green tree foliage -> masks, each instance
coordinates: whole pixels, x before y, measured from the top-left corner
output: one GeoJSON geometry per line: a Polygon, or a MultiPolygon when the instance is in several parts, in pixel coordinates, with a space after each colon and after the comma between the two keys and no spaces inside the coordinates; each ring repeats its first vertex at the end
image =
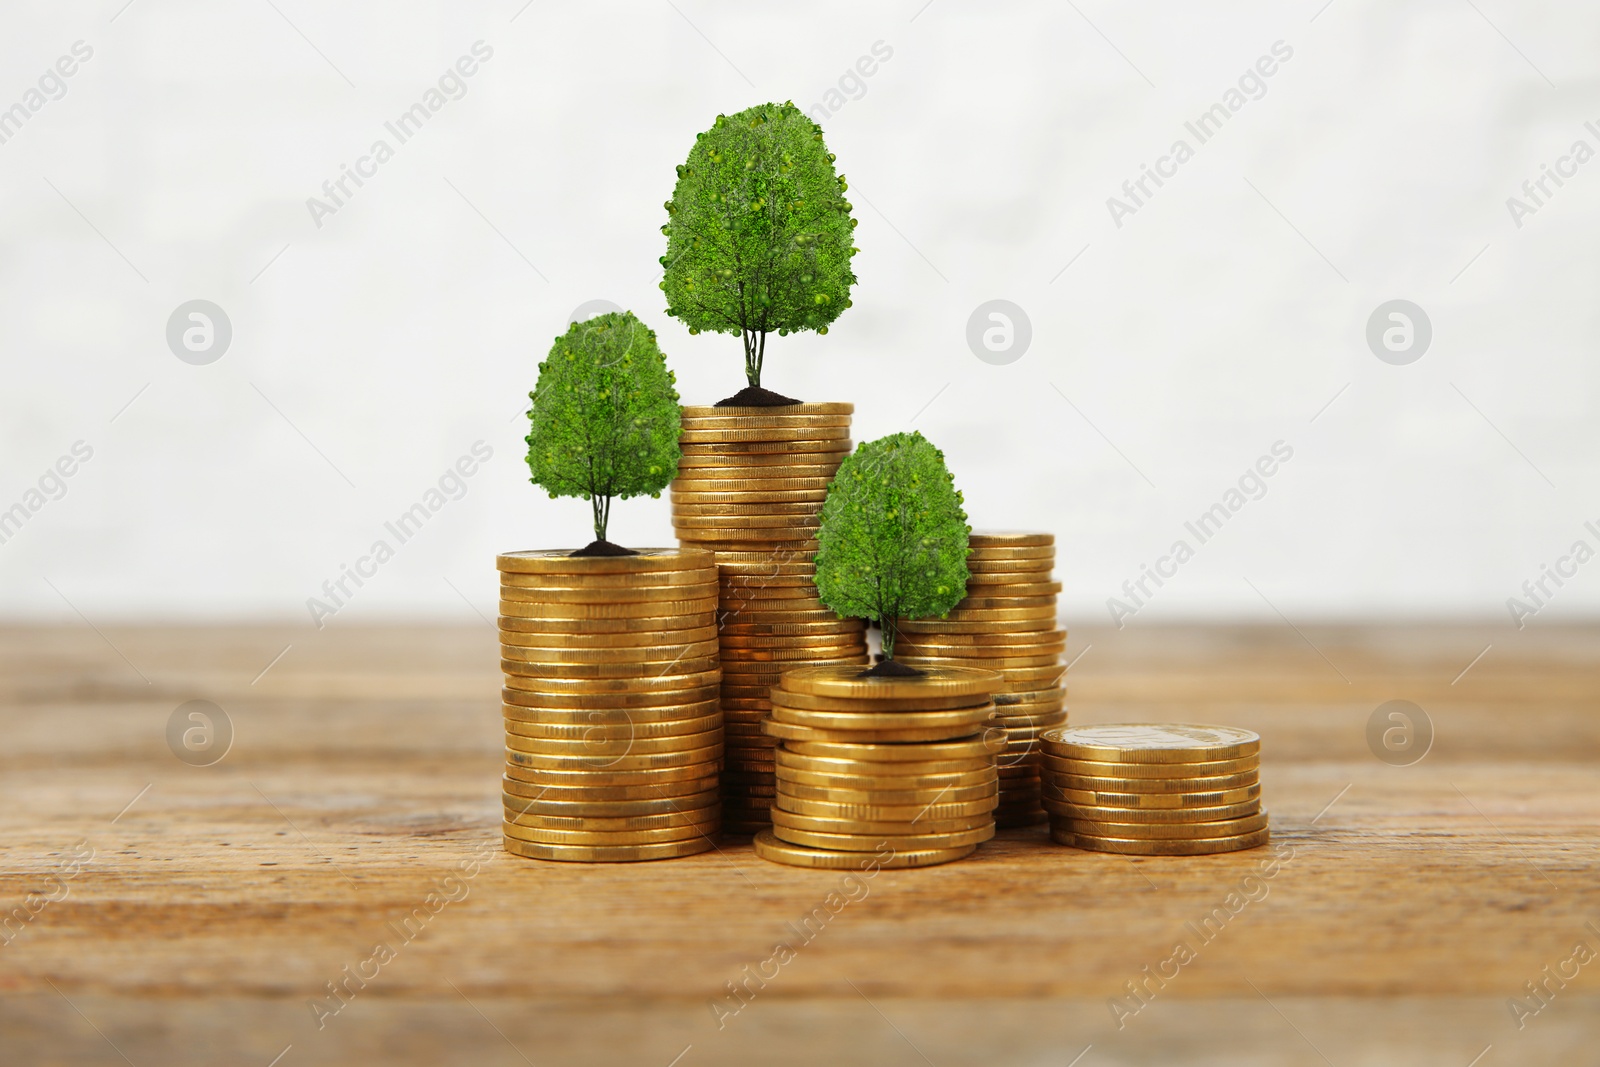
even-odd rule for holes
{"type": "Polygon", "coordinates": [[[760,105],[734,115],[719,115],[712,128],[699,134],[679,174],[662,231],[669,237],[663,284],[670,306],[667,310],[696,333],[703,330],[742,335],[747,378],[751,386],[759,388],[767,333],[812,330],[822,333],[851,304],[853,220],[844,177],[837,175],[820,127],[790,102],[760,105]]]}
{"type": "Polygon", "coordinates": [[[566,333],[557,337],[540,370],[531,398],[528,462],[532,481],[546,489],[551,497],[576,496],[591,501],[596,542],[605,542],[611,500],[646,494],[657,497],[675,475],[679,457],[680,411],[674,373],[668,369],[654,334],[630,312],[611,312],[570,325],[566,333]]]}
{"type": "Polygon", "coordinates": [[[961,493],[955,488],[942,453],[919,433],[899,433],[862,444],[841,465],[830,487],[822,510],[815,578],[821,600],[839,615],[877,619],[882,627],[884,656],[892,661],[898,620],[947,614],[965,595],[969,574],[966,562],[969,531],[961,493]]]}

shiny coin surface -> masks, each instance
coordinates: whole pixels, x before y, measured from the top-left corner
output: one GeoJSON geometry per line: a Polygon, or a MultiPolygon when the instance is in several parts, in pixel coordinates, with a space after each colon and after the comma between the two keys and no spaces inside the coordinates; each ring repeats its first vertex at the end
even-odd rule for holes
{"type": "Polygon", "coordinates": [[[680,548],[645,548],[623,556],[573,556],[571,551],[555,550],[518,551],[499,554],[496,559],[497,570],[516,573],[563,574],[576,576],[704,569],[713,563],[701,549],[680,548]]]}
{"type": "Polygon", "coordinates": [[[582,643],[552,642],[549,635],[520,633],[504,631],[499,635],[503,658],[568,662],[603,662],[629,660],[658,662],[682,655],[697,655],[707,650],[716,651],[718,634],[714,625],[688,630],[659,630],[652,633],[595,635],[582,643]]]}
{"type": "Polygon", "coordinates": [[[795,752],[786,746],[777,752],[777,761],[780,765],[798,770],[827,774],[863,775],[871,777],[888,777],[896,775],[924,775],[959,774],[994,769],[995,757],[989,753],[949,759],[909,761],[902,760],[872,761],[851,757],[830,757],[810,756],[795,752]]]}
{"type": "Polygon", "coordinates": [[[906,790],[894,789],[847,789],[830,786],[816,786],[793,782],[784,782],[781,787],[782,794],[800,799],[887,806],[928,805],[942,803],[957,803],[994,797],[998,795],[998,782],[993,779],[984,784],[956,787],[945,786],[906,790]]]}
{"type": "Polygon", "coordinates": [[[698,763],[655,769],[614,770],[602,769],[563,770],[517,766],[508,763],[504,770],[505,788],[510,792],[510,783],[520,784],[537,796],[553,799],[647,799],[654,796],[675,795],[716,786],[716,763],[698,763]]]}
{"type": "MultiPolygon", "coordinates": [[[[662,771],[672,769],[698,767],[719,761],[724,753],[721,732],[716,730],[714,743],[699,748],[668,751],[625,751],[621,754],[591,754],[583,751],[587,746],[575,746],[569,754],[551,754],[547,752],[530,752],[508,746],[505,751],[508,770],[535,770],[565,776],[572,774],[571,785],[602,784],[588,781],[589,772],[604,772],[606,784],[626,784],[616,775],[662,771]]],[[[1079,801],[1074,791],[1063,791],[1062,799],[1079,801]]],[[[1192,794],[1143,794],[1153,799],[1192,794]]],[[[548,777],[540,780],[561,785],[562,780],[548,777]]],[[[507,740],[527,743],[527,739],[511,738],[507,740]]],[[[1164,804],[1151,803],[1143,806],[1171,806],[1164,804]]]]}
{"type": "Polygon", "coordinates": [[[721,820],[719,816],[704,823],[643,830],[589,831],[532,826],[515,822],[503,822],[502,831],[505,836],[522,841],[566,845],[615,846],[643,845],[686,840],[708,835],[714,836],[721,820]]]}
{"type": "Polygon", "coordinates": [[[1055,544],[1055,534],[1047,532],[990,530],[972,531],[969,537],[969,548],[975,551],[994,549],[1046,548],[1055,544]]]}
{"type": "Polygon", "coordinates": [[[780,722],[769,718],[762,723],[764,732],[775,738],[790,740],[828,741],[849,743],[866,742],[932,742],[968,738],[982,735],[982,728],[964,724],[934,728],[893,728],[873,730],[834,730],[780,722]]]}
{"type": "Polygon", "coordinates": [[[627,818],[673,814],[692,814],[720,800],[715,788],[695,794],[627,800],[599,801],[590,800],[576,801],[556,800],[507,794],[503,796],[505,810],[518,814],[575,818],[605,817],[610,818],[627,818]]]}
{"type": "Polygon", "coordinates": [[[1001,680],[990,672],[971,668],[933,668],[914,678],[884,677],[861,677],[860,672],[838,667],[799,668],[785,675],[784,688],[792,692],[828,697],[862,699],[901,699],[925,697],[988,696],[999,688],[1001,680]]]}
{"type": "Polygon", "coordinates": [[[658,628],[668,628],[663,621],[717,609],[717,597],[712,595],[690,600],[663,600],[640,603],[594,604],[566,604],[500,599],[498,603],[499,614],[511,618],[570,620],[580,623],[592,620],[648,618],[658,620],[658,628]]]}
{"type": "Polygon", "coordinates": [[[1227,837],[1188,839],[1124,839],[1103,837],[1052,829],[1050,838],[1059,843],[1082,849],[1131,855],[1158,856],[1188,856],[1216,854],[1254,848],[1268,843],[1271,831],[1266,827],[1250,833],[1227,837]]]}
{"type": "Polygon", "coordinates": [[[1046,733],[1043,738],[1046,751],[1055,756],[1101,762],[1159,763],[1228,760],[1259,753],[1260,737],[1252,731],[1231,727],[1182,724],[1148,723],[1067,727],[1046,733]]]}
{"type": "Polygon", "coordinates": [[[534,588],[502,584],[499,595],[502,600],[538,603],[576,605],[587,604],[649,604],[687,600],[713,595],[717,589],[717,575],[708,572],[699,583],[673,586],[566,589],[534,588]]]}
{"type": "Polygon", "coordinates": [[[629,735],[610,737],[591,735],[566,738],[530,737],[507,730],[506,747],[520,753],[546,754],[569,758],[593,758],[606,762],[618,756],[681,752],[721,746],[723,739],[722,723],[718,720],[699,733],[648,737],[629,735]]]}
{"type": "Polygon", "coordinates": [[[969,708],[986,703],[983,694],[938,695],[929,694],[900,698],[883,696],[849,697],[821,696],[794,691],[787,687],[775,695],[785,706],[803,710],[871,712],[931,711],[969,708]]]}
{"type": "Polygon", "coordinates": [[[1023,647],[1037,647],[1040,643],[1064,644],[1067,638],[1067,630],[1056,628],[1014,632],[1007,628],[987,628],[968,633],[911,633],[902,626],[897,645],[901,642],[923,645],[946,645],[958,647],[979,646],[977,647],[1015,645],[1023,647]]]}
{"type": "Polygon", "coordinates": [[[1075,820],[1095,822],[1109,822],[1168,823],[1213,821],[1239,818],[1260,812],[1259,798],[1224,806],[1197,808],[1133,808],[1085,805],[1059,801],[1043,795],[1041,805],[1052,814],[1075,820]]]}
{"type": "MultiPolygon", "coordinates": [[[[716,670],[721,665],[719,655],[703,655],[665,662],[558,663],[542,662],[529,662],[518,659],[501,659],[501,671],[510,678],[552,680],[657,679],[671,675],[700,674],[716,670]]],[[[507,685],[521,685],[514,681],[507,685]]]]}
{"type": "Polygon", "coordinates": [[[774,416],[801,418],[812,416],[833,416],[854,414],[854,405],[850,402],[798,402],[774,406],[751,406],[727,404],[707,405],[681,405],[681,418],[688,420],[703,418],[745,417],[760,418],[774,416]]]}
{"type": "Polygon", "coordinates": [[[958,802],[938,802],[927,804],[899,805],[815,800],[785,795],[775,797],[774,808],[801,815],[822,818],[918,825],[926,821],[936,822],[967,819],[986,815],[996,809],[999,795],[958,802]]]}
{"type": "Polygon", "coordinates": [[[1229,775],[1202,777],[1168,778],[1130,778],[1092,777],[1060,773],[1052,768],[1049,776],[1052,783],[1059,789],[1109,793],[1140,793],[1145,794],[1198,793],[1233,790],[1259,783],[1259,771],[1254,769],[1229,775]]]}
{"type": "Polygon", "coordinates": [[[1179,763],[1133,763],[1067,759],[1046,753],[1043,757],[1043,765],[1055,772],[1092,777],[1135,779],[1177,780],[1226,776],[1259,770],[1259,755],[1252,755],[1229,760],[1183,762],[1179,763]]]}
{"type": "Polygon", "coordinates": [[[927,761],[966,760],[993,756],[1004,744],[1003,738],[980,737],[956,741],[925,743],[848,743],[805,741],[794,741],[785,745],[786,750],[796,755],[839,760],[864,760],[874,762],[903,762],[917,764],[927,761]]]}
{"type": "Polygon", "coordinates": [[[504,724],[507,734],[528,741],[558,741],[571,743],[612,742],[619,740],[684,739],[712,731],[719,732],[725,728],[721,713],[714,711],[697,717],[663,719],[651,722],[612,722],[608,723],[551,721],[542,717],[531,722],[509,717],[504,724]]]}
{"type": "Polygon", "coordinates": [[[904,711],[875,713],[804,710],[787,707],[775,700],[771,712],[771,720],[829,730],[852,731],[939,729],[955,729],[969,734],[979,732],[993,714],[994,706],[987,703],[976,707],[939,711],[904,711]]]}
{"type": "Polygon", "coordinates": [[[757,856],[772,862],[804,868],[862,870],[915,868],[936,865],[964,858],[976,850],[976,844],[958,847],[909,850],[892,848],[886,841],[869,852],[815,849],[795,845],[779,840],[769,828],[755,835],[753,843],[757,856]]]}
{"type": "MultiPolygon", "coordinates": [[[[658,695],[663,703],[634,707],[625,706],[621,700],[609,701],[602,695],[586,699],[586,706],[560,707],[536,697],[531,704],[506,702],[502,704],[503,715],[508,719],[559,724],[630,724],[689,718],[718,711],[717,694],[713,686],[709,692],[693,691],[702,694],[695,699],[679,700],[682,694],[675,692],[658,695]]],[[[504,690],[502,696],[535,697],[530,694],[504,690]]]]}
{"type": "Polygon", "coordinates": [[[1227,790],[1219,790],[1202,793],[1189,792],[1169,793],[1114,793],[1082,790],[1062,787],[1052,778],[1042,780],[1042,792],[1045,797],[1064,802],[1110,808],[1166,809],[1209,808],[1235,804],[1259,798],[1261,788],[1258,783],[1227,790]]]}
{"type": "Polygon", "coordinates": [[[773,807],[771,811],[771,820],[774,825],[821,833],[894,835],[958,833],[982,828],[993,824],[993,815],[988,812],[956,819],[940,820],[925,819],[918,821],[869,821],[804,815],[773,807]]]}
{"type": "Polygon", "coordinates": [[[630,696],[641,696],[651,693],[663,693],[718,684],[722,678],[719,668],[688,674],[661,674],[639,678],[586,679],[535,677],[508,674],[504,679],[506,688],[513,691],[559,695],[566,694],[614,694],[630,696]]]}
{"type": "Polygon", "coordinates": [[[603,591],[609,593],[632,590],[643,590],[648,595],[658,597],[673,589],[717,581],[718,569],[710,559],[704,566],[671,570],[605,574],[559,575],[500,571],[499,575],[500,587],[506,589],[541,590],[564,592],[603,591]]]}
{"type": "Polygon", "coordinates": [[[714,848],[714,837],[698,836],[689,840],[644,845],[612,846],[557,845],[524,841],[509,837],[503,838],[503,846],[506,852],[526,858],[578,862],[632,862],[688,856],[714,848]]]}
{"type": "Polygon", "coordinates": [[[519,825],[538,828],[576,831],[613,832],[660,829],[670,827],[714,825],[720,817],[720,800],[713,794],[712,799],[696,807],[658,814],[625,816],[567,816],[530,813],[508,803],[504,809],[504,821],[519,825]]]}
{"type": "Polygon", "coordinates": [[[659,635],[669,630],[674,632],[715,626],[715,606],[701,611],[670,619],[650,618],[635,618],[575,621],[570,619],[547,619],[501,616],[496,620],[499,632],[547,636],[553,640],[572,640],[576,642],[603,640],[610,635],[621,635],[628,640],[641,633],[659,635]]]}
{"type": "Polygon", "coordinates": [[[1268,824],[1268,813],[1260,812],[1256,814],[1233,819],[1200,822],[1154,823],[1103,822],[1056,818],[1056,827],[1075,833],[1081,833],[1093,836],[1128,839],[1189,839],[1243,835],[1265,828],[1268,824]]]}
{"type": "Polygon", "coordinates": [[[1015,669],[1057,665],[1059,661],[1059,654],[1051,653],[1033,656],[963,656],[932,654],[918,648],[897,648],[897,659],[909,665],[918,667],[939,666],[974,667],[1003,673],[1015,669]]]}
{"type": "MultiPolygon", "coordinates": [[[[976,771],[944,774],[894,775],[881,776],[822,773],[793,769],[780,762],[775,765],[776,779],[780,782],[867,792],[882,789],[901,791],[948,788],[955,789],[982,787],[997,780],[996,770],[992,766],[976,771]]],[[[1059,799],[1076,801],[1068,796],[1059,799]]]]}
{"type": "Polygon", "coordinates": [[[885,842],[897,853],[910,850],[934,848],[953,848],[979,844],[993,838],[995,830],[992,820],[975,829],[942,834],[915,835],[907,834],[893,835],[820,833],[784,825],[774,819],[773,835],[781,841],[794,845],[828,850],[872,852],[885,842]]]}

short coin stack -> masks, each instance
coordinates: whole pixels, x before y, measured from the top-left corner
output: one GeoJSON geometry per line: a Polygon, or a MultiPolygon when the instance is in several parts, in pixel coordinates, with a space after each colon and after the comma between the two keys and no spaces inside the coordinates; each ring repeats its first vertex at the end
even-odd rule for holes
{"type": "Polygon", "coordinates": [[[1057,597],[1062,585],[1053,579],[1054,535],[1047,533],[973,533],[969,539],[967,596],[946,617],[902,622],[896,645],[896,657],[913,666],[941,665],[977,667],[998,672],[1005,682],[995,697],[1000,724],[1010,742],[999,758],[1001,792],[995,820],[1000,827],[1033,825],[1046,819],[1040,804],[1039,736],[1046,730],[1067,723],[1062,660],[1067,633],[1058,627],[1057,597]]]}
{"type": "Polygon", "coordinates": [[[645,549],[634,555],[577,557],[565,552],[513,552],[496,557],[501,577],[500,628],[507,765],[503,785],[505,850],[529,858],[594,862],[646,860],[688,855],[710,849],[720,824],[718,772],[723,751],[723,731],[717,696],[720,676],[714,619],[717,569],[710,553],[697,549],[645,549]]]}
{"type": "Polygon", "coordinates": [[[786,667],[804,664],[866,664],[865,623],[838,617],[818,600],[813,577],[819,517],[829,482],[850,449],[851,403],[819,403],[766,407],[683,407],[680,472],[671,489],[673,523],[681,543],[713,551],[720,569],[719,635],[727,756],[723,778],[725,831],[751,835],[768,824],[774,794],[775,740],[760,732],[770,690],[786,667]]]}
{"type": "Polygon", "coordinates": [[[988,730],[994,708],[990,696],[1001,680],[989,671],[961,668],[931,668],[921,677],[864,677],[858,666],[817,666],[789,670],[771,696],[770,736],[781,740],[776,755],[776,802],[771,812],[773,826],[755,836],[755,851],[765,859],[792,866],[855,869],[871,864],[885,868],[923,867],[966,857],[993,834],[998,788],[994,753],[1003,743],[988,730]]]}
{"type": "Polygon", "coordinates": [[[1268,842],[1267,814],[1260,807],[1259,736],[1250,731],[1228,727],[1175,724],[1126,724],[1073,727],[1043,734],[1044,806],[1049,810],[1052,840],[1084,849],[1135,855],[1195,855],[1237,851],[1268,842]]]}

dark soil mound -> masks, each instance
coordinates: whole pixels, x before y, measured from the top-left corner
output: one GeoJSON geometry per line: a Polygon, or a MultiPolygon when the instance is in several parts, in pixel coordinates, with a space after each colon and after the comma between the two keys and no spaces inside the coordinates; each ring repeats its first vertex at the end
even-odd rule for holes
{"type": "Polygon", "coordinates": [[[717,407],[775,407],[799,404],[803,402],[760,387],[748,386],[739,392],[716,403],[717,407]]]}
{"type": "Polygon", "coordinates": [[[870,678],[897,678],[920,677],[927,675],[924,671],[890,659],[882,659],[873,667],[860,673],[857,677],[870,678]]]}
{"type": "Polygon", "coordinates": [[[609,557],[633,555],[638,554],[636,551],[606,540],[595,540],[583,548],[569,554],[574,557],[609,557]]]}

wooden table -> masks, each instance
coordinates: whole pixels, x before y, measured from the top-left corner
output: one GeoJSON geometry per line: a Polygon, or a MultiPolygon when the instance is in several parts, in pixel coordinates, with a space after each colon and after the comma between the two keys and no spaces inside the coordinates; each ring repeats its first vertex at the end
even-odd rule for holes
{"type": "Polygon", "coordinates": [[[475,629],[56,629],[0,631],[1,908],[13,913],[0,944],[0,1062],[7,1064],[642,1064],[1172,1064],[1592,1064],[1600,1061],[1600,962],[1570,963],[1580,941],[1600,955],[1600,629],[1424,627],[1074,630],[1069,654],[1074,722],[1169,719],[1237,724],[1263,734],[1263,784],[1278,849],[1192,859],[1128,859],[1051,846],[1041,830],[1004,832],[970,860],[925,871],[881,872],[830,913],[842,876],[766,865],[741,843],[693,859],[613,867],[530,863],[498,852],[500,738],[494,633],[475,629]],[[165,740],[173,709],[194,698],[216,702],[235,729],[231,751],[209,768],[180,763],[165,740]],[[1420,763],[1392,767],[1368,749],[1368,717],[1390,699],[1412,700],[1430,716],[1436,739],[1420,763]],[[1195,958],[1173,970],[1176,941],[1189,941],[1195,958]],[[780,940],[794,947],[784,965],[766,964],[780,940]],[[1528,981],[1546,982],[1545,1006],[1527,996],[1528,981]],[[1145,1004],[1127,998],[1127,982],[1145,983],[1145,1004]],[[1205,941],[1188,925],[1215,914],[1205,941]],[[1526,1001],[1520,1028],[1507,1002],[1526,1001]]]}

